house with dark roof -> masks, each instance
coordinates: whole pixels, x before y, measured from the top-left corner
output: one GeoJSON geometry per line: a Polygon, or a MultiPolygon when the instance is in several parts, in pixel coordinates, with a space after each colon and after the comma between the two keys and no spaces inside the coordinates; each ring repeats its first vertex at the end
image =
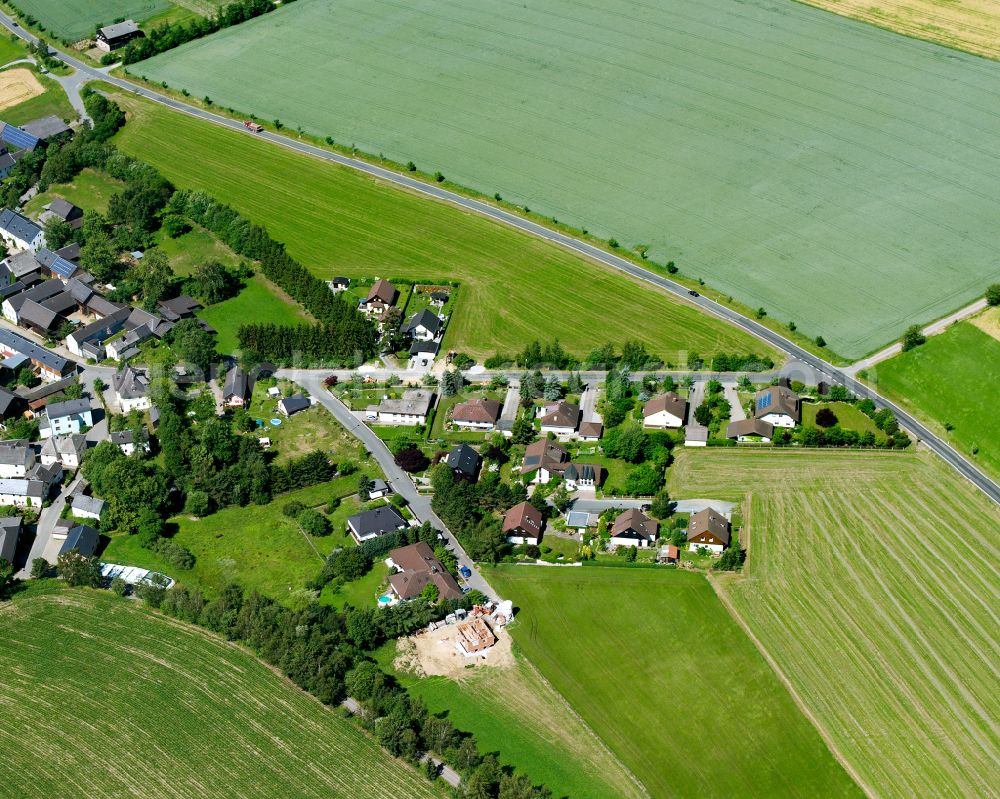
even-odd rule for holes
{"type": "Polygon", "coordinates": [[[65,293],[63,285],[59,280],[46,280],[19,293],[6,297],[1,305],[3,316],[14,324],[21,324],[21,310],[29,301],[40,304],[61,294],[65,293]]]}
{"type": "Polygon", "coordinates": [[[482,458],[475,449],[463,443],[453,448],[449,453],[445,461],[457,479],[461,479],[470,482],[477,482],[482,464],[482,458]]]}
{"type": "Polygon", "coordinates": [[[80,257],[81,249],[79,243],[73,242],[55,251],[56,255],[74,263],[78,263],[80,257]]]}
{"type": "Polygon", "coordinates": [[[540,542],[544,525],[543,514],[529,502],[525,501],[512,507],[506,512],[502,526],[502,530],[508,542],[515,544],[529,544],[536,545],[540,542]]]}
{"type": "Polygon", "coordinates": [[[673,392],[667,392],[651,398],[643,406],[643,427],[657,429],[680,428],[684,425],[687,417],[688,401],[673,392]]]}
{"type": "Polygon", "coordinates": [[[614,548],[621,546],[635,546],[641,548],[648,547],[657,540],[659,525],[657,521],[647,516],[640,510],[633,508],[625,511],[617,517],[610,530],[609,547],[614,548]]]}
{"type": "Polygon", "coordinates": [[[521,478],[528,482],[545,484],[549,482],[554,475],[562,475],[570,461],[569,454],[565,447],[553,441],[543,439],[527,446],[520,469],[521,478]]]}
{"type": "Polygon", "coordinates": [[[494,429],[502,411],[502,405],[499,401],[491,399],[475,398],[456,404],[452,410],[452,422],[458,427],[465,429],[489,431],[494,429]]]}
{"type": "Polygon", "coordinates": [[[792,428],[801,422],[801,401],[798,395],[789,388],[777,384],[756,393],[754,401],[754,417],[775,427],[792,428]]]}
{"type": "Polygon", "coordinates": [[[568,438],[575,434],[582,418],[580,406],[563,401],[558,401],[544,406],[541,412],[541,433],[544,435],[550,432],[561,438],[568,438]]]}
{"type": "Polygon", "coordinates": [[[45,246],[44,231],[38,224],[17,212],[10,209],[4,209],[0,214],[0,235],[7,245],[15,249],[35,251],[45,246]]]}
{"type": "Polygon", "coordinates": [[[76,367],[71,362],[48,349],[40,346],[11,331],[0,327],[0,356],[22,355],[27,357],[43,379],[48,380],[58,380],[70,373],[76,367]]]}
{"type": "MultiPolygon", "coordinates": [[[[48,249],[43,247],[38,250],[36,258],[42,268],[43,273],[50,278],[65,281],[70,280],[79,270],[78,264],[68,260],[48,249]]],[[[88,296],[94,292],[89,289],[88,296]]]]}
{"type": "Polygon", "coordinates": [[[455,579],[437,558],[427,543],[422,541],[411,545],[390,550],[388,564],[397,571],[389,577],[389,584],[393,592],[400,600],[405,601],[417,598],[428,584],[434,584],[438,589],[439,599],[460,599],[463,595],[460,587],[455,579]]]}
{"type": "Polygon", "coordinates": [[[339,292],[347,290],[349,287],[351,282],[350,278],[342,276],[335,276],[332,280],[328,281],[328,285],[331,290],[335,292],[339,292]]]}
{"type": "Polygon", "coordinates": [[[449,293],[444,291],[433,291],[430,296],[430,304],[438,307],[442,307],[449,301],[449,293]]]}
{"type": "Polygon", "coordinates": [[[773,439],[774,426],[762,419],[753,418],[731,422],[726,429],[726,437],[741,442],[757,442],[768,443],[773,439]]]}
{"type": "Polygon", "coordinates": [[[235,365],[226,374],[223,392],[223,402],[226,407],[233,408],[243,408],[250,399],[250,384],[248,375],[240,366],[235,365]]]}
{"type": "Polygon", "coordinates": [[[730,544],[731,534],[731,526],[727,517],[712,508],[708,507],[690,516],[687,539],[690,551],[695,552],[703,548],[718,555],[730,544]]]}
{"type": "Polygon", "coordinates": [[[278,401],[278,409],[281,414],[288,417],[309,408],[311,404],[310,399],[301,394],[296,394],[278,401]]]}
{"type": "Polygon", "coordinates": [[[413,315],[402,327],[402,332],[409,335],[415,340],[431,341],[437,338],[442,330],[443,324],[440,318],[429,309],[424,308],[413,315]]]}
{"type": "Polygon", "coordinates": [[[358,544],[397,530],[407,529],[408,524],[396,508],[391,505],[382,505],[348,517],[347,522],[348,531],[358,544]]]}
{"type": "Polygon", "coordinates": [[[80,433],[83,429],[93,426],[93,417],[90,399],[80,398],[50,404],[45,407],[45,414],[39,425],[39,434],[42,439],[60,435],[80,433]]]}
{"type": "Polygon", "coordinates": [[[105,351],[104,342],[121,332],[130,313],[130,308],[122,308],[103,318],[77,328],[65,339],[66,348],[77,357],[92,357],[92,354],[102,354],[95,360],[101,360],[105,351]],[[84,350],[84,345],[89,343],[96,346],[87,351],[84,350]]]}
{"type": "Polygon", "coordinates": [[[163,317],[169,321],[174,322],[193,317],[197,311],[203,308],[202,304],[193,298],[187,295],[182,295],[175,298],[163,301],[158,304],[158,310],[163,317]]]}
{"type": "Polygon", "coordinates": [[[140,448],[146,452],[150,452],[150,445],[144,430],[139,431],[139,436],[134,430],[124,430],[110,433],[109,437],[109,441],[115,445],[129,458],[140,448]]]}
{"type": "Polygon", "coordinates": [[[50,563],[56,563],[59,556],[72,550],[76,550],[85,557],[92,557],[96,552],[100,538],[97,530],[89,525],[80,524],[69,519],[60,519],[56,523],[49,542],[42,554],[43,558],[50,563]]]}
{"type": "Polygon", "coordinates": [[[27,299],[19,310],[19,324],[26,329],[31,330],[42,336],[48,336],[60,327],[67,320],[59,311],[48,307],[48,303],[42,304],[27,299]]]}
{"type": "Polygon", "coordinates": [[[20,160],[24,153],[34,151],[39,145],[39,140],[35,136],[16,126],[5,122],[0,122],[0,140],[6,145],[8,145],[16,151],[14,154],[15,161],[20,160]]]}
{"type": "Polygon", "coordinates": [[[38,262],[35,251],[25,250],[10,255],[2,262],[13,279],[21,283],[25,289],[41,280],[42,265],[38,262]]]}
{"type": "Polygon", "coordinates": [[[4,560],[13,564],[15,556],[18,542],[22,528],[22,517],[17,516],[13,517],[0,517],[0,560],[4,560]]]}
{"type": "Polygon", "coordinates": [[[96,46],[106,52],[111,52],[125,46],[136,38],[144,38],[144,34],[134,20],[129,19],[122,22],[99,28],[96,37],[96,46]]]}
{"type": "Polygon", "coordinates": [[[146,373],[131,366],[125,366],[112,376],[111,386],[121,412],[126,414],[134,410],[145,410],[151,408],[151,401],[148,394],[149,390],[149,380],[146,373]]]}
{"type": "Polygon", "coordinates": [[[563,469],[562,476],[569,491],[600,487],[603,483],[606,473],[604,466],[592,464],[572,462],[563,469]]]}
{"type": "Polygon", "coordinates": [[[45,210],[39,219],[44,222],[51,218],[56,218],[66,223],[73,229],[77,229],[82,226],[83,218],[83,210],[71,202],[62,198],[57,197],[45,206],[45,210]]]}
{"type": "Polygon", "coordinates": [[[55,139],[71,134],[72,130],[61,118],[55,115],[49,115],[29,122],[21,126],[23,131],[41,142],[47,143],[55,139]]]}

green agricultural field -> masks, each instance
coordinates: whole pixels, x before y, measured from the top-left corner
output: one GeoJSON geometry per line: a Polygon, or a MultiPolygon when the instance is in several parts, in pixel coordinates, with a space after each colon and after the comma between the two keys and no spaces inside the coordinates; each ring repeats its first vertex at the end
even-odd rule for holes
{"type": "Polygon", "coordinates": [[[1000,341],[969,322],[960,322],[939,335],[930,337],[924,345],[885,361],[869,371],[879,390],[937,429],[950,443],[995,476],[1000,476],[1000,418],[997,413],[996,387],[1000,384],[1000,341]],[[945,425],[954,426],[949,433],[945,425]]]}
{"type": "Polygon", "coordinates": [[[234,581],[283,602],[320,571],[325,557],[336,547],[346,543],[343,527],[350,504],[345,501],[334,516],[335,530],[329,537],[313,538],[305,535],[295,521],[282,513],[282,507],[292,500],[321,509],[335,496],[349,496],[355,492],[358,477],[351,476],[281,495],[268,505],[225,508],[203,519],[178,516],[169,521],[177,527],[174,539],[197,556],[194,568],[186,572],[179,572],[167,564],[155,553],[140,547],[136,536],[120,535],[112,539],[102,557],[106,561],[155,569],[210,595],[216,595],[227,584],[234,581]]]}
{"type": "Polygon", "coordinates": [[[47,29],[60,38],[78,40],[94,35],[96,26],[109,24],[119,18],[131,18],[141,22],[171,7],[169,0],[14,0],[14,4],[25,14],[33,16],[47,29]]]}
{"type": "Polygon", "coordinates": [[[653,797],[690,796],[715,797],[752,796],[857,797],[861,795],[739,626],[732,620],[703,574],[665,569],[504,567],[489,570],[488,579],[521,610],[511,634],[522,651],[617,757],[637,776],[653,797]]]}
{"type": "Polygon", "coordinates": [[[671,494],[743,500],[744,533],[748,535],[749,557],[744,576],[719,581],[720,589],[790,683],[810,713],[873,797],[989,796],[994,792],[1000,756],[997,615],[1000,604],[1000,511],[931,453],[798,453],[786,450],[711,450],[681,453],[671,470],[671,494]]]}
{"type": "Polygon", "coordinates": [[[125,151],[155,165],[177,185],[204,189],[258,222],[320,277],[404,277],[431,282],[459,279],[463,285],[448,331],[449,347],[483,357],[499,348],[518,349],[533,339],[550,340],[557,335],[565,347],[582,356],[603,342],[641,338],[653,352],[679,363],[682,352],[755,351],[778,357],[755,339],[657,291],[541,241],[448,206],[385,185],[351,170],[319,161],[119,93],[114,96],[130,113],[130,120],[115,141],[125,151]]]}
{"type": "Polygon", "coordinates": [[[268,324],[295,324],[311,320],[308,314],[261,275],[255,275],[235,297],[204,309],[197,315],[218,331],[218,348],[221,353],[232,354],[239,349],[237,334],[239,327],[250,322],[268,324]]]}
{"type": "Polygon", "coordinates": [[[907,325],[931,320],[969,301],[999,274],[993,233],[1000,208],[1000,128],[995,118],[1000,64],[904,37],[793,2],[717,0],[618,1],[582,6],[569,0],[529,3],[483,0],[301,0],[288,8],[171,51],[133,68],[137,73],[229,106],[392,158],[511,201],[632,247],[644,243],[657,260],[674,259],[684,272],[813,336],[820,334],[844,357],[859,357],[900,335],[907,325]]]}
{"type": "Polygon", "coordinates": [[[50,593],[33,592],[0,605],[0,701],[6,722],[0,727],[0,780],[3,795],[23,799],[121,799],[125,797],[157,797],[270,799],[293,795],[298,799],[380,799],[392,795],[441,797],[422,774],[391,757],[353,725],[281,677],[244,650],[202,629],[160,616],[106,592],[52,588],[50,593]]]}

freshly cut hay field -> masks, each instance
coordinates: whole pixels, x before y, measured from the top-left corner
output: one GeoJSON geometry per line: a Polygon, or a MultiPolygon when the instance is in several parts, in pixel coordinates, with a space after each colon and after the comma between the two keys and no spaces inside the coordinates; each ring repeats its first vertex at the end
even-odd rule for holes
{"type": "Polygon", "coordinates": [[[281,796],[356,799],[382,799],[393,794],[420,797],[441,796],[422,775],[391,757],[353,726],[240,649],[200,629],[152,614],[133,602],[91,590],[56,590],[53,594],[22,596],[0,606],[0,701],[5,721],[0,727],[0,793],[21,799],[120,799],[124,797],[271,799],[281,796]]]}
{"type": "Polygon", "coordinates": [[[681,453],[671,470],[669,489],[679,495],[743,499],[744,531],[749,531],[749,560],[744,576],[719,581],[720,589],[793,685],[801,699],[873,795],[889,798],[995,796],[1000,748],[1000,510],[930,453],[863,453],[707,450],[681,453]]]}
{"type": "Polygon", "coordinates": [[[5,109],[23,102],[43,93],[45,89],[31,70],[24,68],[15,68],[0,72],[0,109],[5,109]]]}
{"type": "Polygon", "coordinates": [[[737,796],[858,797],[862,794],[834,758],[738,625],[733,621],[702,574],[672,570],[500,566],[489,571],[488,580],[521,609],[512,634],[519,648],[626,766],[638,777],[652,796],[733,797],[737,796]]]}
{"type": "Polygon", "coordinates": [[[809,4],[845,16],[901,33],[992,58],[1000,58],[1000,5],[994,0],[801,0],[809,4]]]}
{"type": "Polygon", "coordinates": [[[783,322],[791,320],[810,338],[820,333],[843,357],[860,357],[897,336],[911,323],[931,321],[968,302],[1000,274],[993,235],[1000,206],[1000,64],[907,38],[797,3],[768,0],[624,0],[582,5],[571,0],[413,0],[300,0],[289,7],[133,66],[134,72],[232,107],[405,162],[572,223],[629,247],[646,243],[657,260],[674,259],[683,270],[783,322]]]}
{"type": "Polygon", "coordinates": [[[167,9],[172,5],[168,0],[15,0],[15,4],[23,13],[33,15],[49,30],[61,38],[76,40],[94,35],[95,25],[107,25],[119,18],[131,18],[139,22],[167,9]]]}
{"type": "MultiPolygon", "coordinates": [[[[878,389],[932,426],[954,446],[996,477],[1000,478],[1000,402],[996,391],[1000,383],[1000,340],[972,322],[959,322],[940,335],[930,336],[925,344],[881,363],[868,372],[878,389]],[[944,425],[954,426],[949,432],[944,425]]],[[[989,330],[991,321],[997,319],[995,311],[983,315],[976,320],[989,330]]]]}
{"type": "Polygon", "coordinates": [[[320,277],[407,277],[425,282],[462,281],[462,290],[448,332],[447,347],[481,356],[500,349],[512,353],[534,339],[550,341],[557,335],[565,348],[581,356],[607,341],[619,344],[630,338],[642,339],[651,351],[677,363],[684,360],[683,352],[753,351],[779,358],[756,339],[652,288],[528,236],[438,202],[393,188],[346,168],[320,161],[119,93],[114,98],[129,111],[129,122],[114,140],[121,149],[153,164],[179,186],[204,189],[267,228],[270,234],[320,277]]]}

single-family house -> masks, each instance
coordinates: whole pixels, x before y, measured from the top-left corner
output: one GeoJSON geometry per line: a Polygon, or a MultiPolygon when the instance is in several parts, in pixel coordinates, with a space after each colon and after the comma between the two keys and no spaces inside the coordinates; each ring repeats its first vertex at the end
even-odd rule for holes
{"type": "Polygon", "coordinates": [[[502,529],[507,541],[514,544],[528,544],[537,545],[541,540],[544,523],[542,513],[529,502],[525,501],[514,506],[507,511],[504,518],[502,529]]]}
{"type": "Polygon", "coordinates": [[[415,340],[429,341],[437,339],[441,331],[443,324],[440,318],[428,309],[424,308],[416,313],[403,325],[402,332],[408,334],[415,340]]]}
{"type": "Polygon", "coordinates": [[[337,276],[328,282],[328,285],[331,290],[335,292],[339,292],[347,290],[350,286],[351,281],[350,278],[342,276],[337,276]]]}
{"type": "Polygon", "coordinates": [[[717,554],[722,552],[730,544],[731,528],[729,520],[722,514],[709,507],[691,515],[689,521],[688,536],[689,550],[693,552],[703,548],[717,554]]]}
{"type": "Polygon", "coordinates": [[[235,365],[226,374],[223,393],[223,402],[226,407],[233,408],[241,408],[246,405],[250,397],[250,386],[248,374],[240,366],[235,365]]]}
{"type": "Polygon", "coordinates": [[[580,423],[577,436],[580,441],[589,442],[594,442],[599,441],[603,434],[603,425],[601,422],[592,421],[580,423]]]}
{"type": "Polygon", "coordinates": [[[726,429],[726,437],[741,442],[761,442],[768,443],[773,439],[774,426],[762,419],[752,418],[731,422],[726,429]]]}
{"type": "Polygon", "coordinates": [[[573,436],[576,432],[581,420],[581,411],[580,406],[562,401],[558,401],[547,405],[543,407],[540,421],[542,434],[544,435],[550,432],[561,438],[573,436]]]}
{"type": "Polygon", "coordinates": [[[130,366],[125,366],[114,374],[112,378],[112,387],[116,401],[122,413],[128,413],[134,410],[148,410],[151,406],[151,400],[149,396],[149,380],[146,373],[130,366]]]}
{"type": "Polygon", "coordinates": [[[779,384],[757,392],[754,402],[754,417],[775,427],[786,428],[794,428],[801,420],[801,401],[798,395],[790,389],[779,384]]]}
{"type": "Polygon", "coordinates": [[[79,518],[93,519],[100,522],[106,510],[106,502],[101,499],[82,494],[74,494],[68,498],[71,508],[71,512],[74,517],[79,518]]]}
{"type": "Polygon", "coordinates": [[[22,528],[22,517],[2,517],[0,520],[0,560],[4,560],[13,564],[15,556],[18,542],[22,528]]]}
{"type": "Polygon", "coordinates": [[[390,425],[426,425],[427,417],[432,407],[435,396],[434,392],[424,389],[411,389],[403,392],[401,399],[383,399],[377,407],[377,418],[379,424],[390,425]]]}
{"type": "Polygon", "coordinates": [[[96,37],[96,46],[107,53],[123,47],[136,38],[143,38],[144,34],[134,20],[129,19],[122,22],[99,28],[96,37]]]}
{"type": "Polygon", "coordinates": [[[657,429],[678,428],[682,427],[685,423],[688,407],[687,400],[672,392],[667,392],[651,398],[643,406],[643,425],[647,428],[657,429]]]}
{"type": "Polygon", "coordinates": [[[466,429],[489,431],[494,429],[502,411],[502,405],[498,400],[476,398],[456,404],[452,409],[452,421],[458,427],[466,429]]]}
{"type": "Polygon", "coordinates": [[[438,559],[426,542],[421,541],[414,544],[391,550],[387,563],[397,571],[389,577],[390,588],[397,597],[403,601],[414,599],[419,596],[428,584],[434,584],[438,589],[439,599],[460,599],[463,595],[460,587],[455,579],[438,559]]]}
{"type": "Polygon", "coordinates": [[[372,285],[366,298],[360,302],[360,309],[367,315],[380,317],[391,307],[395,306],[399,293],[395,286],[388,281],[380,278],[372,285]]]}
{"type": "Polygon", "coordinates": [[[310,399],[301,394],[296,394],[278,401],[278,409],[281,414],[287,417],[309,408],[311,404],[310,399]]]}
{"type": "Polygon", "coordinates": [[[39,434],[43,439],[59,435],[80,433],[83,429],[93,426],[93,417],[90,399],[80,398],[50,404],[45,407],[45,414],[39,424],[39,434]]]}
{"type": "Polygon", "coordinates": [[[569,453],[564,447],[555,442],[543,439],[528,445],[525,452],[520,469],[520,476],[528,482],[546,484],[552,479],[553,475],[561,475],[570,462],[569,453]]]}
{"type": "Polygon", "coordinates": [[[87,448],[86,435],[78,434],[63,435],[50,437],[45,440],[41,448],[40,455],[41,463],[45,466],[51,466],[55,464],[59,464],[66,469],[76,470],[80,466],[83,455],[87,448]]]}
{"type": "Polygon", "coordinates": [[[649,547],[657,539],[659,526],[657,521],[647,516],[640,510],[633,508],[625,511],[617,517],[610,531],[609,547],[614,548],[621,546],[635,546],[641,548],[649,547]]]}
{"type": "Polygon", "coordinates": [[[44,207],[44,212],[40,217],[40,221],[45,222],[51,219],[57,219],[67,224],[74,230],[82,227],[83,217],[83,210],[71,202],[62,198],[57,197],[44,207]]]}
{"type": "Polygon", "coordinates": [[[0,483],[0,505],[22,507],[31,507],[40,508],[48,494],[50,486],[43,481],[25,478],[1,478],[0,483]]]}
{"type": "MultiPolygon", "coordinates": [[[[9,255],[3,263],[13,280],[20,284],[22,290],[40,281],[43,267],[37,258],[37,254],[29,250],[25,250],[9,255]]],[[[5,296],[11,296],[15,291],[6,292],[5,296]]]]}
{"type": "Polygon", "coordinates": [[[562,474],[567,489],[571,491],[582,489],[590,489],[600,487],[603,483],[606,473],[604,468],[600,465],[571,462],[563,470],[562,474]]]}
{"type": "Polygon", "coordinates": [[[477,482],[482,463],[481,457],[475,449],[463,443],[455,447],[449,452],[445,461],[454,474],[456,478],[472,482],[477,482]]]}
{"type": "Polygon", "coordinates": [[[406,529],[408,525],[406,521],[396,508],[391,505],[385,505],[363,511],[348,518],[347,523],[348,530],[358,544],[397,530],[406,529]]]}
{"type": "Polygon", "coordinates": [[[72,550],[77,550],[81,556],[90,557],[96,553],[100,537],[98,531],[93,527],[75,522],[69,519],[60,519],[56,523],[49,542],[42,555],[48,563],[56,563],[59,556],[72,550]]]}
{"type": "Polygon", "coordinates": [[[109,439],[115,445],[127,456],[132,456],[140,446],[146,452],[150,452],[150,446],[147,436],[141,435],[137,440],[136,433],[132,430],[122,430],[110,434],[109,439]]]}
{"type": "Polygon", "coordinates": [[[4,209],[0,214],[0,236],[8,246],[14,249],[36,251],[45,245],[44,231],[38,224],[17,212],[10,209],[4,209]]]}
{"type": "Polygon", "coordinates": [[[18,445],[0,447],[0,479],[21,478],[26,478],[36,464],[36,452],[31,446],[18,444],[18,445]]]}

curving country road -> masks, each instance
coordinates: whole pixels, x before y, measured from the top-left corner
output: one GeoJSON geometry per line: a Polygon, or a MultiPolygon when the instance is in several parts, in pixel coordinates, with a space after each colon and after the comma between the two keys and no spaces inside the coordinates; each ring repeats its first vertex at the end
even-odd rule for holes
{"type": "MultiPolygon", "coordinates": [[[[831,382],[843,384],[858,396],[870,398],[879,406],[891,409],[903,427],[908,430],[996,503],[1000,506],[1000,484],[989,478],[971,462],[910,414],[843,370],[814,355],[778,333],[704,296],[692,296],[685,286],[586,242],[550,229],[485,202],[473,199],[372,164],[267,131],[257,134],[247,132],[241,123],[195,107],[105,73],[60,51],[55,51],[55,57],[92,79],[101,80],[172,109],[270,142],[283,147],[347,167],[491,219],[587,257],[671,293],[710,314],[733,324],[791,357],[831,382]]],[[[0,12],[0,23],[24,40],[31,42],[37,41],[6,14],[0,12]]]]}

